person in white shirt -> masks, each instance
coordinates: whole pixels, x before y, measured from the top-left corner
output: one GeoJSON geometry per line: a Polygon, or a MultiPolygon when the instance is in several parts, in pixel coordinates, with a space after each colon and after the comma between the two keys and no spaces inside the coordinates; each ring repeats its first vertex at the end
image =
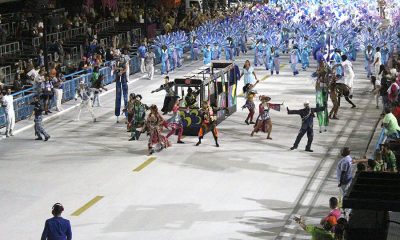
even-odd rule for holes
{"type": "Polygon", "coordinates": [[[75,101],[77,101],[79,96],[80,99],[81,97],[81,102],[79,106],[79,110],[78,115],[76,120],[78,121],[80,120],[80,116],[83,108],[86,108],[87,110],[90,114],[93,120],[93,122],[96,122],[97,120],[93,111],[91,97],[91,91],[89,87],[87,86],[83,80],[82,79],[79,83],[79,86],[76,93],[75,97],[75,101]]]}
{"type": "Polygon", "coordinates": [[[31,83],[33,84],[35,79],[36,79],[39,74],[39,69],[32,68],[27,74],[27,76],[31,79],[31,83]]]}
{"type": "Polygon", "coordinates": [[[156,58],[153,47],[151,48],[149,52],[145,53],[145,57],[144,59],[145,65],[145,69],[147,73],[150,80],[153,80],[154,72],[154,59],[156,58]]]}
{"type": "Polygon", "coordinates": [[[350,98],[352,98],[353,92],[353,84],[355,75],[353,69],[353,67],[351,61],[349,61],[347,55],[343,55],[341,56],[342,60],[342,64],[341,62],[344,72],[344,82],[350,89],[350,98]]]}
{"type": "Polygon", "coordinates": [[[15,125],[15,115],[13,103],[13,97],[11,94],[11,89],[7,89],[7,93],[6,91],[3,97],[2,95],[1,102],[1,106],[5,108],[4,109],[6,120],[6,134],[5,132],[6,137],[8,137],[13,136],[13,132],[15,125]]]}
{"type": "Polygon", "coordinates": [[[376,50],[376,52],[374,56],[374,64],[373,62],[375,72],[373,73],[375,73],[375,77],[377,78],[379,77],[380,65],[382,65],[382,59],[380,49],[380,47],[377,47],[376,50]]]}

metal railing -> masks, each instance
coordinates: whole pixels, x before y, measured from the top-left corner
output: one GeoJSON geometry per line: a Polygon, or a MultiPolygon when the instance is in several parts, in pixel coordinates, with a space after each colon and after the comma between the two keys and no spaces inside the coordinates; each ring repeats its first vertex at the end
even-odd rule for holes
{"type": "Polygon", "coordinates": [[[1,28],[5,30],[7,35],[10,35],[10,32],[11,28],[10,23],[2,23],[1,25],[0,23],[1,28]]]}
{"type": "Polygon", "coordinates": [[[10,64],[9,66],[0,67],[0,77],[1,75],[3,79],[0,79],[0,81],[4,81],[2,82],[6,84],[6,85],[12,83],[12,72],[10,64]]]}
{"type": "Polygon", "coordinates": [[[108,19],[110,20],[106,20],[102,22],[97,23],[95,26],[96,29],[100,32],[102,32],[109,29],[114,27],[115,25],[115,20],[113,19],[108,19]]]}
{"type": "MultiPolygon", "coordinates": [[[[62,31],[54,33],[47,34],[46,37],[47,41],[50,42],[61,40],[64,41],[80,36],[84,35],[86,32],[87,27],[77,27],[79,28],[75,28],[68,30],[62,31]]],[[[40,46],[42,37],[35,37],[33,38],[32,39],[32,44],[34,47],[38,47],[40,46]]]]}
{"type": "Polygon", "coordinates": [[[13,42],[11,43],[0,45],[0,56],[6,55],[8,54],[12,54],[20,51],[20,46],[19,42],[13,42]]]}

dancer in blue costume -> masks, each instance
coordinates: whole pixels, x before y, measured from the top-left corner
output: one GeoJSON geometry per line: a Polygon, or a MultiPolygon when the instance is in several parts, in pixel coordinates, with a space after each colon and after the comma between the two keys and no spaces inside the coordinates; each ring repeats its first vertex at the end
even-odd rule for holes
{"type": "Polygon", "coordinates": [[[211,63],[211,49],[209,44],[205,44],[207,45],[203,48],[203,63],[206,65],[210,63],[211,63]]]}
{"type": "Polygon", "coordinates": [[[247,53],[247,31],[243,31],[245,32],[241,35],[240,42],[240,47],[243,54],[247,53]]]}
{"type": "Polygon", "coordinates": [[[161,74],[168,74],[170,70],[170,63],[168,51],[167,45],[166,47],[165,45],[160,48],[158,48],[159,53],[161,56],[161,74]]]}
{"type": "Polygon", "coordinates": [[[389,58],[390,53],[390,49],[385,41],[383,48],[382,46],[381,50],[382,64],[385,65],[387,65],[389,58]]]}
{"type": "Polygon", "coordinates": [[[234,43],[232,38],[230,37],[229,36],[226,40],[225,53],[226,60],[234,60],[234,43]]]}
{"type": "Polygon", "coordinates": [[[263,63],[262,59],[263,53],[262,40],[260,39],[253,45],[254,51],[254,66],[262,65],[263,63]]]}
{"type": "Polygon", "coordinates": [[[370,78],[372,75],[372,66],[374,57],[374,53],[373,49],[371,45],[368,45],[367,48],[364,53],[365,55],[365,68],[367,72],[367,78],[370,78]]]}
{"type": "Polygon", "coordinates": [[[297,65],[300,60],[300,56],[298,48],[295,44],[293,47],[293,48],[290,53],[290,62],[292,71],[294,76],[295,76],[299,73],[297,69],[297,65]]]}
{"type": "Polygon", "coordinates": [[[309,66],[309,49],[307,46],[303,48],[301,52],[301,58],[302,68],[305,72],[309,66]]]}
{"type": "MultiPolygon", "coordinates": [[[[341,50],[339,49],[335,49],[335,51],[331,58],[331,61],[333,66],[337,65],[341,65],[342,61],[341,56],[341,50]]],[[[341,67],[337,67],[339,68],[336,68],[336,75],[343,76],[343,69],[341,67]]]]}
{"type": "Polygon", "coordinates": [[[177,67],[177,61],[178,59],[176,50],[174,45],[172,43],[168,48],[168,55],[170,63],[170,71],[173,72],[177,67]]]}
{"type": "Polygon", "coordinates": [[[196,36],[193,36],[191,42],[191,58],[192,60],[196,60],[196,61],[198,60],[199,52],[199,46],[197,42],[196,41],[196,36]]]}
{"type": "Polygon", "coordinates": [[[183,47],[179,44],[178,43],[175,47],[177,54],[178,59],[177,63],[177,67],[179,68],[182,67],[183,61],[183,47]]]}
{"type": "Polygon", "coordinates": [[[279,74],[280,68],[280,53],[278,48],[272,47],[271,46],[271,50],[270,65],[271,75],[273,75],[275,69],[276,74],[279,74]]]}
{"type": "Polygon", "coordinates": [[[351,43],[349,49],[348,54],[351,61],[356,61],[357,54],[357,50],[354,44],[355,43],[351,43]]]}
{"type": "Polygon", "coordinates": [[[211,50],[211,56],[212,60],[219,60],[220,58],[221,53],[221,49],[218,43],[219,42],[215,42],[213,48],[211,50]]]}
{"type": "Polygon", "coordinates": [[[265,67],[266,70],[269,70],[270,67],[268,66],[270,65],[269,60],[271,56],[271,50],[269,46],[268,45],[266,40],[264,40],[262,45],[263,53],[262,51],[263,60],[265,67]]]}

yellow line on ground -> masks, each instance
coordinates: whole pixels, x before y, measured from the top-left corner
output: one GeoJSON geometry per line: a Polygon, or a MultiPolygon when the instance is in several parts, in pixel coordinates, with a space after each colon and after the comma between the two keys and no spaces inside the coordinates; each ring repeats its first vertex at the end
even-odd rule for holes
{"type": "Polygon", "coordinates": [[[269,78],[270,76],[271,75],[267,75],[263,77],[263,79],[262,77],[260,81],[263,81],[269,78]]]}
{"type": "Polygon", "coordinates": [[[95,197],[80,208],[71,214],[71,216],[78,216],[80,215],[95,204],[103,198],[105,196],[97,196],[95,197]]]}
{"type": "Polygon", "coordinates": [[[156,157],[151,157],[149,158],[143,163],[139,166],[132,171],[134,172],[138,172],[145,168],[147,166],[151,163],[156,160],[156,157]]]}

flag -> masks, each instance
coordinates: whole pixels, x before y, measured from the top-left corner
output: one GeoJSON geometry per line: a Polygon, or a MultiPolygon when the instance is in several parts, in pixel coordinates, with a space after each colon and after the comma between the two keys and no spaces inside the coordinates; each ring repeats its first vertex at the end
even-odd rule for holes
{"type": "Polygon", "coordinates": [[[269,103],[268,106],[269,104],[269,108],[274,110],[279,111],[281,110],[281,105],[283,104],[277,104],[269,103]]]}

